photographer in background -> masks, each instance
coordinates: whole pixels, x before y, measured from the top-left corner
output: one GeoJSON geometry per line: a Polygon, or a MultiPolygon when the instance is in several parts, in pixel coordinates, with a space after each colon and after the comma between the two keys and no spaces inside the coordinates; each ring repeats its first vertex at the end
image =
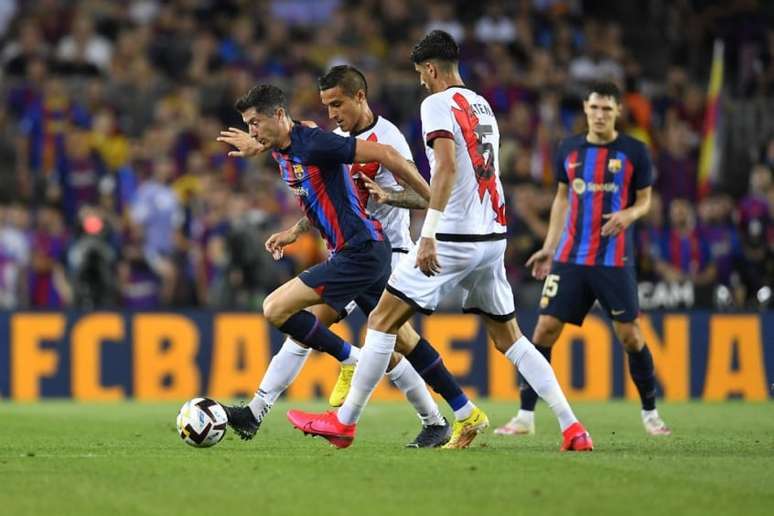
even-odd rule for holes
{"type": "Polygon", "coordinates": [[[265,212],[257,209],[251,209],[245,196],[237,193],[231,195],[229,205],[229,214],[228,229],[224,237],[224,249],[228,258],[225,272],[216,284],[212,293],[214,305],[219,306],[258,309],[262,306],[263,299],[283,281],[283,276],[269,254],[264,249],[263,244],[270,234],[270,220],[265,212]]]}
{"type": "Polygon", "coordinates": [[[77,308],[90,310],[98,308],[115,306],[117,301],[116,262],[117,258],[116,253],[110,243],[111,230],[106,224],[99,211],[90,207],[84,207],[78,213],[78,236],[68,251],[67,258],[73,291],[73,305],[77,308]]]}

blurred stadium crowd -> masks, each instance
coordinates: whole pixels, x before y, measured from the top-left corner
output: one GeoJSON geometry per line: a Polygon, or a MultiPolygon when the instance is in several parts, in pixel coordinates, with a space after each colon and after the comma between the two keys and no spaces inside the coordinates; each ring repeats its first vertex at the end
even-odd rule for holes
{"type": "Polygon", "coordinates": [[[400,125],[411,144],[419,169],[428,174],[417,113],[423,95],[408,57],[412,44],[433,27],[446,29],[462,44],[462,73],[468,85],[485,95],[500,118],[501,172],[509,202],[509,274],[523,306],[535,305],[539,289],[522,264],[542,244],[553,194],[552,148],[560,138],[585,128],[580,104],[583,84],[591,79],[615,78],[625,92],[625,113],[619,129],[647,141],[654,155],[657,194],[650,215],[636,228],[640,279],[663,294],[688,285],[690,305],[710,307],[759,306],[767,304],[774,279],[774,121],[774,33],[771,9],[749,0],[706,2],[654,0],[635,2],[563,0],[464,1],[370,0],[136,0],[132,1],[0,0],[0,308],[191,307],[259,308],[265,294],[297,272],[324,257],[323,245],[311,235],[297,243],[282,261],[274,262],[262,247],[269,233],[293,224],[301,214],[270,161],[250,162],[226,157],[227,148],[214,140],[221,128],[243,124],[232,102],[256,82],[275,82],[292,94],[291,115],[331,127],[319,100],[315,78],[331,65],[350,62],[367,72],[371,108],[400,125]],[[723,92],[722,166],[709,195],[699,197],[697,171],[713,39],[725,41],[726,70],[723,92]]]}

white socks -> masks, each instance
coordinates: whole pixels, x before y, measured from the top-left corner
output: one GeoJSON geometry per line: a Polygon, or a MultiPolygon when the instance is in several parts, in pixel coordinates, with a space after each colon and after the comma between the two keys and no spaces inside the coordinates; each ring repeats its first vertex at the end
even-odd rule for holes
{"type": "Polygon", "coordinates": [[[256,420],[260,423],[266,414],[277,399],[293,381],[301,370],[311,350],[297,344],[291,338],[287,337],[278,353],[273,357],[261,382],[260,386],[253,399],[249,402],[249,406],[256,420]]]}
{"type": "MultiPolygon", "coordinates": [[[[369,329],[363,350],[352,346],[350,357],[343,364],[357,364],[348,401],[339,411],[339,419],[343,422],[356,422],[362,410],[386,369],[395,344],[396,336],[375,331],[369,329]]],[[[248,405],[256,419],[260,423],[275,402],[294,380],[302,369],[311,350],[296,343],[288,336],[278,353],[272,358],[258,390],[248,405]]],[[[387,373],[388,378],[401,390],[414,407],[423,425],[443,425],[443,418],[437,405],[430,394],[424,381],[406,359],[401,359],[395,367],[387,373]]]]}
{"type": "Polygon", "coordinates": [[[472,402],[468,400],[465,405],[458,409],[454,410],[454,415],[456,420],[460,421],[469,417],[473,412],[476,407],[472,402]]]}
{"type": "Polygon", "coordinates": [[[505,356],[513,363],[539,396],[549,405],[559,421],[562,432],[577,420],[564,395],[549,363],[526,337],[522,336],[505,352],[505,356]]]}
{"type": "Polygon", "coordinates": [[[396,342],[396,335],[368,329],[363,347],[360,351],[360,358],[352,382],[352,386],[345,402],[338,412],[338,418],[341,423],[348,424],[353,424],[357,422],[363,409],[379,381],[385,373],[396,342]]]}
{"type": "Polygon", "coordinates": [[[423,425],[423,426],[440,425],[444,424],[443,418],[437,405],[430,394],[424,381],[421,377],[405,358],[401,358],[394,368],[386,373],[388,377],[397,388],[401,390],[409,401],[414,407],[423,425]]]}
{"type": "Polygon", "coordinates": [[[520,421],[524,423],[529,425],[534,424],[535,411],[530,411],[519,409],[516,418],[520,421]]]}

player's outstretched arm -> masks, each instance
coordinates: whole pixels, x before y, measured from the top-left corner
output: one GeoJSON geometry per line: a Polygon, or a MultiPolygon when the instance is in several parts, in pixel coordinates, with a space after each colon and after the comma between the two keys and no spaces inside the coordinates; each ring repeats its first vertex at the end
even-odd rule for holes
{"type": "Polygon", "coordinates": [[[603,219],[607,219],[602,228],[601,233],[603,237],[608,236],[614,236],[625,230],[633,223],[648,212],[650,204],[652,186],[636,190],[636,198],[633,205],[623,210],[613,213],[603,214],[603,219]]]}
{"type": "Polygon", "coordinates": [[[542,248],[531,256],[528,260],[525,265],[532,268],[532,276],[540,280],[544,279],[550,271],[552,258],[561,237],[568,206],[567,198],[568,188],[566,183],[558,182],[557,191],[554,198],[550,214],[549,228],[542,248]]]}
{"type": "Polygon", "coordinates": [[[398,180],[403,190],[384,188],[373,180],[362,174],[360,179],[371,196],[376,202],[401,208],[414,209],[426,209],[428,205],[428,201],[421,196],[408,185],[405,181],[398,180]]]}
{"type": "Polygon", "coordinates": [[[226,130],[222,130],[216,140],[234,146],[237,150],[228,152],[228,156],[233,157],[251,157],[256,156],[266,151],[270,147],[261,145],[256,139],[248,133],[238,128],[230,127],[226,130]]]}
{"type": "Polygon", "coordinates": [[[357,139],[354,160],[358,162],[368,162],[375,161],[380,163],[386,168],[401,179],[423,198],[429,200],[430,198],[430,187],[423,177],[419,173],[414,165],[403,157],[400,153],[391,146],[365,140],[357,139]]]}

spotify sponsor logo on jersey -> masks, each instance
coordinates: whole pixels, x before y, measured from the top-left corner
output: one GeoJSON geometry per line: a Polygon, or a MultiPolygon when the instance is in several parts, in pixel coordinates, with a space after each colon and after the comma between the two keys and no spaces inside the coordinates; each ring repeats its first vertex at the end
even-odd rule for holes
{"type": "Polygon", "coordinates": [[[607,193],[610,192],[617,193],[620,187],[614,182],[602,183],[587,182],[580,178],[575,178],[572,182],[572,189],[577,195],[581,195],[588,191],[592,193],[599,192],[603,192],[607,193]]]}

